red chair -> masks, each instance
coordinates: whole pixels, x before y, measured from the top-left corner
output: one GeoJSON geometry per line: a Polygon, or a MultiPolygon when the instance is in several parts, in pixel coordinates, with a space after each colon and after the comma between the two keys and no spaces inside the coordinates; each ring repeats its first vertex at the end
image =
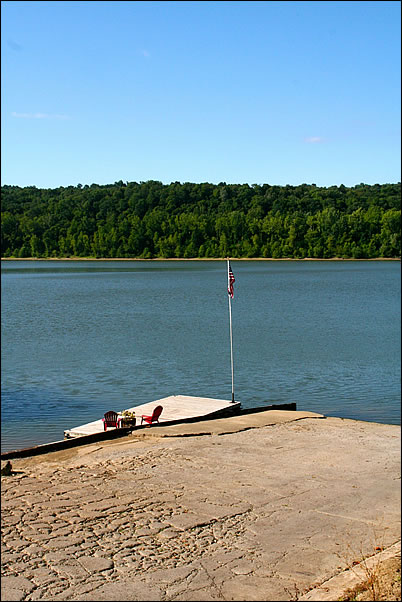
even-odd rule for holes
{"type": "Polygon", "coordinates": [[[142,415],[141,418],[141,425],[144,421],[148,423],[148,426],[151,426],[152,423],[155,422],[159,423],[159,417],[163,409],[163,407],[161,406],[157,406],[153,411],[152,416],[148,416],[142,415]]]}
{"type": "Polygon", "coordinates": [[[118,428],[119,424],[119,422],[118,413],[117,413],[113,411],[109,411],[104,414],[104,418],[102,418],[102,420],[104,424],[104,431],[106,431],[108,426],[110,427],[114,427],[118,428]]]}

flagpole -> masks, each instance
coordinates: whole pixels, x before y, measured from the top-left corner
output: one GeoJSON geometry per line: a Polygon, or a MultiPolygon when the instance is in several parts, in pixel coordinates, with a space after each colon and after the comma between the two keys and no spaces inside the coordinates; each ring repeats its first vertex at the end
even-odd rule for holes
{"type": "Polygon", "coordinates": [[[228,284],[228,291],[229,311],[230,333],[230,338],[231,360],[231,367],[232,389],[232,403],[236,402],[235,401],[234,396],[234,380],[233,357],[233,346],[232,325],[232,321],[231,300],[231,296],[229,293],[230,286],[229,271],[229,259],[227,259],[228,284]]]}

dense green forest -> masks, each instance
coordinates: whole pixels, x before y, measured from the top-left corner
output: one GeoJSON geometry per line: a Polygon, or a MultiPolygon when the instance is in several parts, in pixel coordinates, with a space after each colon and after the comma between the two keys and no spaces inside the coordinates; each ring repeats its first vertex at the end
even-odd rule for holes
{"type": "Polygon", "coordinates": [[[179,183],[163,184],[159,181],[127,182],[118,181],[112,185],[81,185],[46,189],[2,185],[1,252],[3,257],[64,257],[131,258],[216,257],[329,258],[333,257],[352,258],[401,257],[400,184],[389,184],[319,187],[315,185],[283,186],[237,184],[179,183]]]}

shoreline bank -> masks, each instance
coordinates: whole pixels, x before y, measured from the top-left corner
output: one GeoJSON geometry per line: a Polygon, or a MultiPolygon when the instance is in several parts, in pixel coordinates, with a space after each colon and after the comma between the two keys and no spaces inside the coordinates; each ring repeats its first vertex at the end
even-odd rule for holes
{"type": "MultiPolygon", "coordinates": [[[[14,447],[7,449],[2,449],[0,455],[2,460],[31,457],[50,453],[64,449],[88,445],[94,442],[103,442],[121,437],[125,437],[131,432],[127,429],[109,430],[96,433],[70,439],[62,439],[33,444],[23,447],[14,447]]],[[[240,409],[232,421],[236,423],[238,417],[243,418],[250,414],[250,420],[246,420],[247,428],[252,428],[266,424],[274,424],[276,413],[285,411],[289,416],[298,414],[306,416],[311,415],[333,418],[335,417],[314,412],[296,409],[296,402],[287,404],[277,404],[266,406],[240,409]],[[263,417],[262,422],[252,418],[259,414],[263,417]],[[264,416],[267,411],[270,412],[269,417],[273,417],[273,422],[264,416]]],[[[172,423],[173,432],[179,427],[178,433],[183,428],[189,432],[197,431],[197,423],[205,423],[205,419],[198,419],[178,421],[176,424],[172,423]],[[185,425],[194,422],[195,426],[188,429],[185,425]]],[[[401,426],[401,422],[381,422],[354,418],[340,417],[340,419],[386,426],[401,426]]],[[[229,425],[228,417],[223,418],[223,424],[219,417],[212,417],[207,420],[212,425],[218,425],[221,430],[224,424],[229,425]]],[[[160,424],[156,427],[163,430],[156,431],[160,437],[164,432],[170,433],[172,429],[167,429],[167,425],[160,424]]],[[[144,428],[138,425],[131,431],[132,435],[140,436],[144,428]]],[[[213,431],[201,425],[200,429],[209,434],[213,431]]]]}
{"type": "MultiPolygon", "coordinates": [[[[11,476],[2,476],[3,553],[2,600],[167,600],[287,600],[296,590],[302,596],[345,570],[352,562],[373,554],[376,547],[387,549],[400,540],[400,427],[338,418],[306,417],[289,421],[269,425],[256,421],[253,427],[229,428],[228,419],[168,427],[170,434],[162,437],[156,428],[145,429],[142,438],[135,432],[123,440],[101,442],[35,457],[13,460],[11,476]],[[228,426],[214,430],[219,421],[228,426]]],[[[261,422],[262,412],[252,417],[261,422]]]]}
{"type": "MultiPolygon", "coordinates": [[[[33,257],[26,258],[6,257],[2,257],[0,261],[86,261],[226,261],[228,258],[151,258],[147,259],[143,258],[104,258],[82,257],[69,257],[59,258],[51,257],[47,258],[33,257]]],[[[401,258],[369,258],[365,259],[345,258],[338,257],[332,258],[250,258],[244,258],[228,257],[232,261],[294,261],[298,262],[309,261],[349,261],[401,261],[401,258]]]]}

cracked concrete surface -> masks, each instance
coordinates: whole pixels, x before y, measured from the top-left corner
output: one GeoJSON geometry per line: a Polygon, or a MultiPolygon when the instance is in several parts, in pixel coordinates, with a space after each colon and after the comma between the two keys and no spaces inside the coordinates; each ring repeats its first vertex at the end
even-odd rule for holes
{"type": "Polygon", "coordinates": [[[154,429],[119,440],[13,461],[13,475],[2,477],[2,600],[164,600],[168,601],[237,600],[288,600],[303,596],[343,571],[354,557],[373,554],[376,546],[389,547],[400,539],[400,427],[309,415],[302,417],[290,411],[284,423],[279,417],[275,424],[256,414],[254,424],[234,428],[234,419],[229,419],[227,431],[219,425],[222,421],[177,426],[177,433],[154,429]]]}

